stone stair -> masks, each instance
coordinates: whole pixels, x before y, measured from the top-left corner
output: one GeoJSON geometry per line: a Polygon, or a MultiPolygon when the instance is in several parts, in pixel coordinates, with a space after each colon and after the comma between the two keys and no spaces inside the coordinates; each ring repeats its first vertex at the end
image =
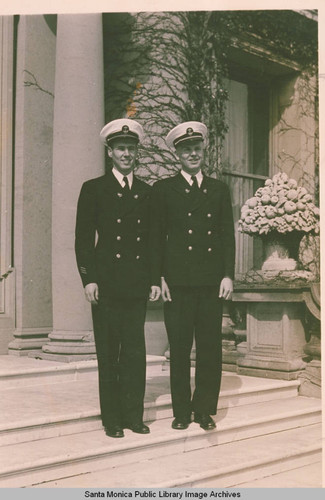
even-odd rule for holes
{"type": "Polygon", "coordinates": [[[171,429],[172,415],[168,371],[162,369],[163,358],[152,357],[148,371],[145,407],[145,418],[152,432],[148,435],[137,435],[126,429],[124,439],[106,438],[101,425],[99,411],[96,367],[90,368],[89,362],[76,364],[68,369],[57,363],[29,360],[24,368],[4,366],[0,375],[0,394],[3,410],[0,420],[0,487],[7,487],[152,487],[196,486],[221,487],[236,486],[244,482],[321,461],[321,400],[298,396],[299,382],[261,379],[224,372],[218,410],[216,431],[205,432],[194,422],[185,432],[171,429]]]}
{"type": "MultiPolygon", "coordinates": [[[[310,442],[319,440],[320,425],[311,425],[306,434],[302,433],[300,428],[279,432],[242,440],[236,440],[216,446],[208,445],[200,449],[177,451],[171,456],[161,456],[158,451],[154,458],[108,468],[94,472],[36,485],[43,488],[67,487],[92,488],[122,488],[127,486],[152,488],[195,487],[221,488],[240,487],[242,483],[277,474],[284,471],[299,468],[320,461],[319,445],[311,445],[310,442]]],[[[276,475],[274,485],[276,487],[276,475]]]]}
{"type": "MultiPolygon", "coordinates": [[[[97,360],[62,363],[35,359],[27,357],[20,357],[0,355],[0,390],[17,387],[38,385],[43,384],[51,384],[88,379],[92,378],[97,380],[97,360]]],[[[163,363],[167,360],[164,356],[147,355],[147,374],[150,375],[161,372],[163,363]]]]}

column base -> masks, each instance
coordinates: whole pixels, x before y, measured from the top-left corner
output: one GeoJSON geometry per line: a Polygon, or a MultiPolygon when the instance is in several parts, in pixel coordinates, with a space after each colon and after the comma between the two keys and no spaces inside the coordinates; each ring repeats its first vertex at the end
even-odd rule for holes
{"type": "Polygon", "coordinates": [[[34,339],[30,340],[20,339],[16,339],[9,344],[8,349],[8,355],[21,356],[28,356],[30,352],[37,350],[40,351],[42,350],[42,346],[47,342],[47,338],[37,341],[34,339]]]}
{"type": "Polygon", "coordinates": [[[50,343],[52,343],[52,341],[58,341],[69,342],[67,341],[76,342],[94,342],[94,336],[92,331],[85,331],[54,331],[49,334],[48,337],[50,339],[50,343]]]}
{"type": "Polygon", "coordinates": [[[69,354],[73,355],[86,354],[92,354],[96,353],[95,344],[94,342],[89,342],[85,343],[79,342],[55,342],[43,345],[42,352],[52,354],[69,354]]]}
{"type": "Polygon", "coordinates": [[[66,354],[58,354],[46,353],[41,350],[37,352],[31,352],[28,356],[38,359],[45,360],[60,362],[66,363],[70,363],[78,361],[85,361],[96,360],[97,358],[96,354],[76,354],[72,355],[66,354]]]}
{"type": "Polygon", "coordinates": [[[92,331],[54,331],[48,335],[47,342],[43,344],[40,352],[36,351],[30,353],[28,357],[36,357],[39,359],[43,359],[55,361],[69,362],[96,359],[96,349],[92,331]]]}
{"type": "Polygon", "coordinates": [[[28,356],[29,352],[37,350],[41,350],[43,345],[48,341],[48,335],[51,330],[46,328],[25,328],[20,330],[15,330],[14,335],[14,340],[9,343],[8,348],[8,354],[18,356],[28,356]]]}

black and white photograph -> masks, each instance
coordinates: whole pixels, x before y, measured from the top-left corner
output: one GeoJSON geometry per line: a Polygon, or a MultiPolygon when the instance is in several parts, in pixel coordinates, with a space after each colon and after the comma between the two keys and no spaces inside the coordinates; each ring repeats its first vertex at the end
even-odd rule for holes
{"type": "Polygon", "coordinates": [[[243,495],[244,491],[283,489],[285,499],[292,489],[304,489],[309,496],[324,486],[322,452],[321,275],[321,227],[322,89],[325,72],[319,36],[324,14],[317,4],[288,1],[280,7],[266,1],[252,8],[248,2],[179,2],[123,2],[96,8],[96,1],[55,8],[55,3],[32,9],[0,9],[0,440],[0,487],[7,490],[56,492],[80,489],[80,497],[127,495],[126,488],[142,497],[179,498],[243,495]]]}

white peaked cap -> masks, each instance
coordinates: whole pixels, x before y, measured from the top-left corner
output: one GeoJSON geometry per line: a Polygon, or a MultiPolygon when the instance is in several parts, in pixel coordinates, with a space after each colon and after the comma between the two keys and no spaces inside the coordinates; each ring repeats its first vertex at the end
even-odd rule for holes
{"type": "Polygon", "coordinates": [[[100,133],[100,138],[102,142],[108,145],[111,140],[118,138],[122,139],[125,138],[133,138],[139,142],[143,141],[144,133],[143,128],[137,121],[129,119],[124,118],[114,120],[106,124],[102,129],[100,133]]]}
{"type": "Polygon", "coordinates": [[[166,137],[166,142],[169,148],[175,147],[179,144],[185,141],[198,139],[205,140],[208,131],[206,125],[200,122],[194,121],[190,121],[188,122],[184,122],[178,125],[171,130],[166,137]]]}

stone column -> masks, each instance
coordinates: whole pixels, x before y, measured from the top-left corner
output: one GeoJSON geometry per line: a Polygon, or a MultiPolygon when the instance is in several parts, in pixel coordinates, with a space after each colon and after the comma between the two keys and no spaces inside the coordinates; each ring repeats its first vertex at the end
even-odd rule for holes
{"type": "Polygon", "coordinates": [[[14,240],[13,245],[14,251],[13,260],[15,284],[16,313],[14,339],[9,345],[9,354],[26,355],[32,350],[40,350],[52,329],[51,264],[51,204],[52,151],[55,57],[55,35],[46,23],[44,16],[20,16],[17,35],[15,114],[14,199],[14,218],[13,222],[14,240]]]}
{"type": "Polygon", "coordinates": [[[0,16],[0,79],[1,83],[0,98],[0,139],[1,143],[0,154],[0,354],[5,354],[14,329],[15,312],[14,311],[14,278],[12,256],[12,148],[13,136],[8,131],[12,130],[13,118],[12,108],[13,104],[13,31],[14,26],[13,21],[13,16],[0,16]]]}
{"type": "Polygon", "coordinates": [[[77,201],[82,183],[87,179],[102,175],[104,171],[104,151],[99,139],[99,132],[104,123],[104,86],[103,65],[102,14],[58,15],[57,34],[55,88],[54,121],[52,215],[52,284],[53,306],[53,331],[49,336],[50,342],[44,345],[42,358],[66,361],[95,358],[95,347],[93,339],[90,305],[85,300],[83,289],[76,265],[74,250],[74,233],[77,201]]]}

